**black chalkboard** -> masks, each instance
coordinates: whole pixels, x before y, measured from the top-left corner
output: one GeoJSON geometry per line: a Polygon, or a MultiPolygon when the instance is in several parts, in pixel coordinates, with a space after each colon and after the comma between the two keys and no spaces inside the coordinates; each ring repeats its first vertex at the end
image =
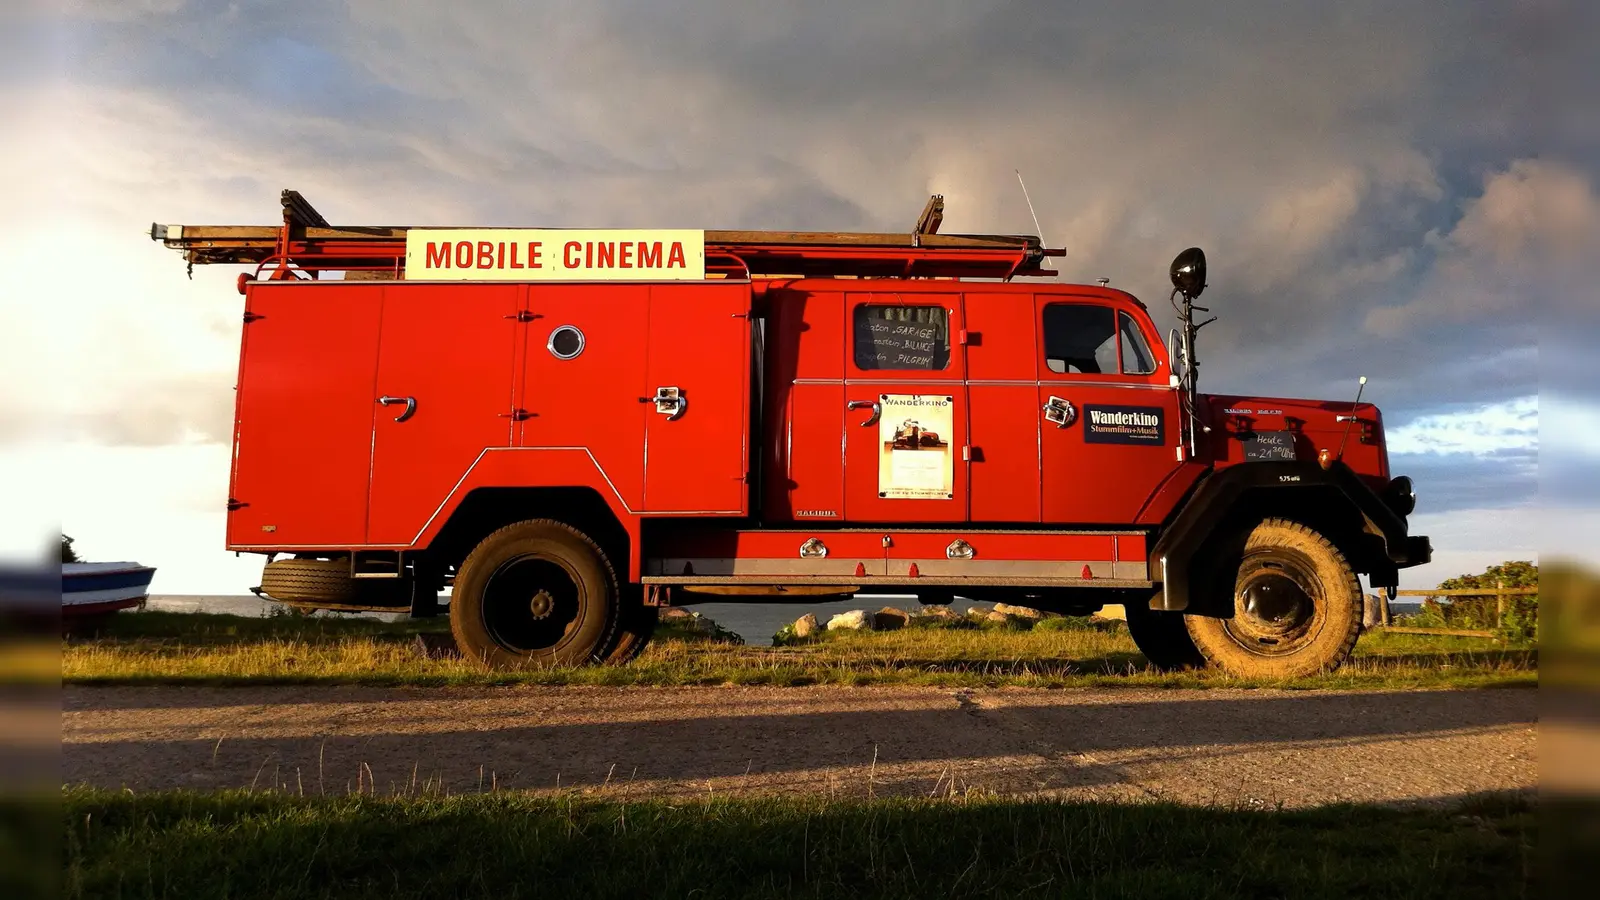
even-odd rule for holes
{"type": "Polygon", "coordinates": [[[1260,431],[1251,433],[1244,439],[1244,458],[1249,461],[1292,461],[1297,458],[1295,448],[1294,433],[1286,431],[1260,431]]]}
{"type": "Polygon", "coordinates": [[[855,308],[853,319],[853,341],[855,366],[859,369],[941,370],[947,367],[949,360],[948,311],[939,307],[915,307],[863,305],[855,308]]]}

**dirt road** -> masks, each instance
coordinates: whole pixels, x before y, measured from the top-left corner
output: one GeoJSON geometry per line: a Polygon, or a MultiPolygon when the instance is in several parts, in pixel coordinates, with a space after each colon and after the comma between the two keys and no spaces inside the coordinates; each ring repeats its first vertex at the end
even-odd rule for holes
{"type": "Polygon", "coordinates": [[[1164,799],[1194,803],[1294,806],[1338,801],[1432,801],[1487,790],[1530,790],[1536,785],[1535,690],[1334,693],[1206,690],[960,690],[914,687],[835,688],[550,688],[396,689],[320,687],[227,688],[68,688],[64,691],[62,771],[65,782],[135,788],[269,788],[313,792],[512,789],[575,789],[617,795],[817,791],[844,796],[942,793],[974,789],[1086,799],[1164,799]]]}

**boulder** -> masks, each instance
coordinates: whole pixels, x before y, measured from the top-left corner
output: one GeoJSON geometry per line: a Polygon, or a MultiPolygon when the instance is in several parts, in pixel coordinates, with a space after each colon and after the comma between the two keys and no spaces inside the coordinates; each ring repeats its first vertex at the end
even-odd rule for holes
{"type": "Polygon", "coordinates": [[[664,621],[669,621],[677,619],[693,619],[697,614],[687,609],[680,607],[665,607],[660,610],[660,619],[664,621]]]}
{"type": "Polygon", "coordinates": [[[983,617],[985,621],[993,623],[1007,623],[1012,618],[1005,613],[997,610],[991,610],[983,617]]]}
{"type": "Polygon", "coordinates": [[[928,618],[949,619],[956,618],[957,614],[951,611],[948,605],[925,605],[909,613],[912,618],[928,618]]]}
{"type": "Polygon", "coordinates": [[[1372,594],[1364,594],[1363,629],[1371,629],[1388,624],[1389,612],[1386,595],[1372,594]]]}
{"type": "Polygon", "coordinates": [[[821,630],[821,626],[815,614],[807,613],[796,620],[793,624],[793,633],[795,637],[803,639],[811,637],[821,630]]]}
{"type": "Polygon", "coordinates": [[[1126,616],[1125,607],[1120,604],[1107,604],[1099,611],[1093,614],[1092,617],[1098,619],[1107,620],[1126,621],[1126,616]]]}
{"type": "Polygon", "coordinates": [[[976,620],[984,620],[993,609],[989,607],[974,605],[967,610],[967,616],[976,620]]]}
{"type": "Polygon", "coordinates": [[[1039,620],[1047,617],[1046,613],[1036,609],[1003,603],[995,603],[993,611],[1007,615],[1032,620],[1039,620]]]}
{"type": "Polygon", "coordinates": [[[908,625],[911,617],[907,612],[896,608],[884,607],[873,615],[873,630],[895,630],[900,629],[908,625]]]}
{"type": "Polygon", "coordinates": [[[827,631],[842,630],[871,630],[871,620],[865,610],[851,610],[831,617],[826,626],[827,631]]]}

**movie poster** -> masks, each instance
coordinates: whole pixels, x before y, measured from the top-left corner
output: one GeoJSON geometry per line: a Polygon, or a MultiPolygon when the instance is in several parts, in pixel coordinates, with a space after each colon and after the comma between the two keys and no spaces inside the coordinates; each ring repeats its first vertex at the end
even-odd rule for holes
{"type": "Polygon", "coordinates": [[[953,499],[954,469],[951,441],[953,434],[953,397],[946,395],[906,395],[880,394],[881,413],[879,424],[880,443],[879,496],[885,498],[914,499],[953,499]]]}

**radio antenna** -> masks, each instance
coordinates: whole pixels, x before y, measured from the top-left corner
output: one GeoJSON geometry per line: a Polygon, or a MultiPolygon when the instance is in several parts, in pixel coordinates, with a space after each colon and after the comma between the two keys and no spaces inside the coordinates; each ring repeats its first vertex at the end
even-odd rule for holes
{"type": "Polygon", "coordinates": [[[1358,391],[1349,416],[1337,416],[1335,421],[1342,420],[1346,422],[1346,428],[1340,444],[1337,459],[1342,460],[1345,447],[1351,428],[1358,418],[1356,414],[1367,380],[1366,376],[1360,376],[1359,381],[1358,391]]]}
{"type": "Polygon", "coordinates": [[[1016,174],[1029,210],[1035,224],[1036,231],[1042,244],[1046,244],[1041,226],[1038,219],[1021,174],[1019,170],[1014,170],[1016,174]]]}

